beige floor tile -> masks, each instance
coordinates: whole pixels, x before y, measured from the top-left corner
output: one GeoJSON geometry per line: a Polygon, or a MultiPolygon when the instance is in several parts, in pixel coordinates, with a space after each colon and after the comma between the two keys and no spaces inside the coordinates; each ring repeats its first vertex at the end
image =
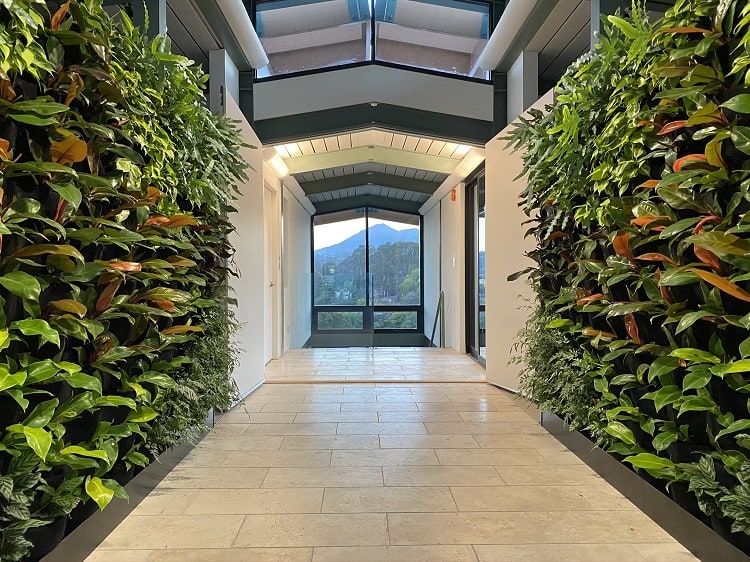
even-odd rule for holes
{"type": "Polygon", "coordinates": [[[375,421],[393,423],[406,422],[410,423],[419,422],[461,422],[462,420],[457,412],[378,412],[379,419],[375,421]]]}
{"type": "Polygon", "coordinates": [[[515,545],[476,545],[475,548],[480,562],[540,562],[544,561],[597,562],[643,562],[647,559],[634,552],[632,545],[622,544],[572,544],[549,544],[515,545]]]}
{"type": "Polygon", "coordinates": [[[559,446],[559,442],[550,434],[542,435],[484,434],[476,434],[474,437],[481,448],[531,448],[535,449],[559,446]]]}
{"type": "Polygon", "coordinates": [[[371,546],[388,544],[388,531],[385,514],[297,514],[293,515],[248,515],[234,542],[234,547],[298,547],[321,546],[371,546]]]}
{"type": "Polygon", "coordinates": [[[468,451],[464,449],[436,449],[435,452],[439,460],[441,465],[542,465],[546,466],[549,463],[534,449],[483,449],[468,451]]]}
{"type": "Polygon", "coordinates": [[[425,422],[426,431],[430,434],[471,434],[475,435],[484,434],[517,434],[517,432],[511,423],[496,422],[480,423],[451,423],[425,422]]]}
{"type": "Polygon", "coordinates": [[[504,466],[498,465],[496,469],[508,485],[555,485],[559,486],[572,485],[583,485],[592,484],[602,479],[595,472],[586,466],[572,465],[519,466],[504,466]]]}
{"type": "Polygon", "coordinates": [[[560,446],[559,448],[543,448],[537,449],[537,452],[546,459],[546,461],[553,465],[566,464],[578,464],[576,465],[584,464],[582,460],[572,452],[560,446]]]}
{"type": "Polygon", "coordinates": [[[259,488],[268,472],[268,468],[208,468],[202,467],[192,468],[178,465],[160,484],[160,488],[187,488],[191,489],[208,488],[259,488]]]}
{"type": "Polygon", "coordinates": [[[461,467],[451,466],[387,466],[382,468],[385,486],[490,486],[503,485],[503,481],[494,468],[487,466],[465,466],[461,467]]]}
{"type": "Polygon", "coordinates": [[[636,553],[640,555],[646,560],[650,562],[696,562],[697,558],[680,544],[675,542],[667,543],[638,544],[632,545],[636,553]]]}
{"type": "Polygon", "coordinates": [[[342,403],[349,402],[376,402],[376,398],[375,394],[360,394],[354,395],[353,394],[341,394],[310,394],[306,396],[304,402],[307,403],[323,403],[338,402],[342,403]]]}
{"type": "Polygon", "coordinates": [[[476,557],[472,548],[467,546],[439,546],[415,547],[383,546],[385,547],[316,547],[314,553],[312,562],[452,562],[476,562],[476,557]]]}
{"type": "Polygon", "coordinates": [[[83,561],[86,562],[147,562],[152,550],[96,550],[83,561]]]}
{"type": "Polygon", "coordinates": [[[300,451],[296,450],[281,450],[277,451],[228,451],[221,463],[221,467],[321,467],[330,466],[331,450],[300,451]]]}
{"type": "Polygon", "coordinates": [[[306,413],[329,412],[337,412],[341,411],[341,404],[337,402],[307,403],[291,402],[283,402],[276,401],[265,403],[261,412],[284,413],[306,413]]]}
{"type": "Polygon", "coordinates": [[[323,488],[292,488],[287,489],[223,489],[201,490],[193,497],[191,502],[185,509],[184,514],[263,514],[286,513],[320,513],[323,494],[323,488]]]}
{"type": "Polygon", "coordinates": [[[257,435],[327,435],[336,433],[336,423],[277,423],[269,424],[260,423],[247,425],[247,430],[244,436],[257,435]]]}
{"type": "Polygon", "coordinates": [[[99,548],[103,550],[112,549],[149,549],[202,548],[208,545],[218,548],[227,548],[231,546],[243,522],[243,516],[225,515],[138,516],[131,514],[103,541],[99,548]]]}
{"type": "Polygon", "coordinates": [[[166,551],[153,551],[147,562],[285,562],[310,562],[312,554],[312,548],[238,548],[216,549],[205,548],[188,550],[184,549],[178,549],[166,551]]]}
{"type": "Polygon", "coordinates": [[[341,404],[341,412],[368,412],[372,411],[379,412],[417,412],[418,410],[416,403],[412,402],[350,402],[341,404]]]}
{"type": "Polygon", "coordinates": [[[375,488],[327,488],[324,495],[322,512],[327,513],[358,513],[391,512],[433,512],[456,511],[456,505],[448,487],[383,487],[375,488]]]}
{"type": "Polygon", "coordinates": [[[252,436],[248,438],[229,438],[217,435],[212,432],[197,445],[198,450],[208,450],[212,451],[231,450],[276,450],[280,448],[283,440],[283,436],[252,436]]]}
{"type": "Polygon", "coordinates": [[[371,412],[340,412],[324,413],[320,412],[316,413],[298,413],[293,421],[296,423],[312,423],[331,422],[335,423],[344,422],[355,422],[360,423],[364,422],[371,423],[375,423],[379,421],[377,412],[373,411],[371,412]]]}
{"type": "Polygon", "coordinates": [[[222,427],[226,424],[238,424],[261,423],[290,423],[294,421],[295,413],[286,413],[264,412],[257,413],[231,412],[222,417],[219,425],[222,427]]]}
{"type": "Polygon", "coordinates": [[[157,487],[148,494],[138,505],[132,512],[138,515],[181,515],[193,500],[199,491],[196,489],[172,489],[161,487],[157,487]]]}
{"type": "Polygon", "coordinates": [[[602,511],[635,509],[631,502],[612,490],[608,490],[604,487],[572,486],[505,486],[452,487],[452,492],[459,511],[585,511],[602,510],[602,511]]]}
{"type": "Polygon", "coordinates": [[[268,475],[263,483],[263,488],[289,488],[312,487],[362,487],[383,486],[382,468],[376,467],[329,467],[327,468],[272,468],[268,470],[268,475]]]}
{"type": "Polygon", "coordinates": [[[327,435],[323,436],[286,436],[280,449],[302,449],[306,450],[325,449],[335,450],[342,449],[375,449],[380,447],[380,442],[377,435],[327,435]]]}
{"type": "Polygon", "coordinates": [[[391,544],[402,545],[435,544],[515,544],[560,543],[575,544],[671,542],[671,537],[643,514],[636,511],[612,511],[576,512],[474,512],[420,514],[420,518],[396,513],[388,514],[391,544]],[[435,529],[442,529],[439,534],[435,535],[435,529]]]}
{"type": "Polygon", "coordinates": [[[405,448],[409,449],[430,448],[480,448],[474,436],[470,435],[380,435],[380,448],[405,448]]]}
{"type": "Polygon", "coordinates": [[[333,452],[331,459],[331,466],[372,466],[407,465],[435,465],[439,464],[438,459],[432,449],[368,449],[366,450],[342,450],[333,452]]]}
{"type": "Polygon", "coordinates": [[[393,435],[426,434],[425,424],[419,423],[339,423],[337,432],[339,435],[356,434],[388,434],[393,435]]]}
{"type": "Polygon", "coordinates": [[[417,404],[419,411],[444,412],[496,412],[507,411],[510,407],[511,411],[514,407],[500,404],[492,404],[478,399],[474,401],[450,402],[418,402],[417,404]]]}
{"type": "Polygon", "coordinates": [[[461,421],[472,423],[499,422],[504,422],[515,423],[521,422],[528,423],[530,419],[527,413],[518,409],[511,409],[510,407],[505,411],[483,412],[460,412],[461,421]]]}

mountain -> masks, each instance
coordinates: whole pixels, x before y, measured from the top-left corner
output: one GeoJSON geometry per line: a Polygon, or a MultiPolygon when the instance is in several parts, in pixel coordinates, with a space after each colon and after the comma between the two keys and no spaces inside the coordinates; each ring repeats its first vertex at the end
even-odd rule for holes
{"type": "MultiPolygon", "coordinates": [[[[405,242],[419,242],[419,229],[415,227],[402,230],[396,230],[385,224],[380,223],[373,226],[369,229],[369,239],[370,247],[374,248],[386,243],[405,242]]],[[[340,243],[327,247],[319,249],[315,251],[315,260],[321,260],[319,259],[338,262],[344,259],[350,255],[360,246],[365,245],[365,230],[353,235],[340,243]]]]}

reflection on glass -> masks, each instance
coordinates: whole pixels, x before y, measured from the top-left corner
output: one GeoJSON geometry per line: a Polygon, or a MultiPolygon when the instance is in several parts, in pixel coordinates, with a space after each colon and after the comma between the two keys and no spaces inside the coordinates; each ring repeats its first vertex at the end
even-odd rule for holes
{"type": "Polygon", "coordinates": [[[475,64],[487,41],[489,34],[489,4],[458,0],[374,0],[376,25],[375,30],[375,56],[377,60],[480,78],[487,78],[487,73],[475,64]]]}
{"type": "Polygon", "coordinates": [[[366,260],[365,217],[354,210],[345,212],[316,216],[314,220],[313,238],[314,242],[314,305],[353,305],[362,306],[366,305],[366,260]]]}
{"type": "Polygon", "coordinates": [[[397,312],[374,312],[374,329],[400,329],[413,330],[418,328],[418,313],[415,311],[401,311],[397,312]]]}
{"type": "Polygon", "coordinates": [[[420,266],[420,243],[419,218],[413,215],[371,208],[369,224],[369,257],[372,282],[371,297],[374,305],[419,305],[421,299],[420,266]]]}
{"type": "Polygon", "coordinates": [[[359,330],[363,329],[363,312],[318,312],[318,330],[359,330]]]}
{"type": "Polygon", "coordinates": [[[371,20],[370,0],[270,0],[258,2],[256,6],[256,30],[271,63],[258,71],[258,78],[272,76],[369,60],[371,20]]]}

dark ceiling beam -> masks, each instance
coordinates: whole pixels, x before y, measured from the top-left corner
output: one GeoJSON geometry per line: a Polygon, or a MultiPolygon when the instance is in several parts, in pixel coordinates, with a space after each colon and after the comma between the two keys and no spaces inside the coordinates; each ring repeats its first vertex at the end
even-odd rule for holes
{"type": "Polygon", "coordinates": [[[256,120],[254,128],[263,144],[275,144],[325,136],[367,128],[377,127],[406,134],[426,136],[454,142],[478,145],[483,145],[492,138],[493,122],[380,103],[376,105],[365,103],[360,104],[275,118],[256,120]]]}
{"type": "Polygon", "coordinates": [[[377,172],[364,172],[326,179],[303,182],[299,182],[306,195],[310,195],[368,185],[375,185],[411,191],[431,195],[439,186],[441,182],[432,182],[377,172]]]}
{"type": "Polygon", "coordinates": [[[367,206],[367,205],[383,209],[417,214],[424,202],[413,201],[409,201],[374,195],[358,195],[360,196],[348,197],[334,200],[313,202],[318,214],[347,210],[367,206]]]}

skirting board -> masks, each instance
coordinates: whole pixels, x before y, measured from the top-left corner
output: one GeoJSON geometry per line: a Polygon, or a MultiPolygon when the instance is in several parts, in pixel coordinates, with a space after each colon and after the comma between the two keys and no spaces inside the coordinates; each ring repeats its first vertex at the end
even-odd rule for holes
{"type": "Polygon", "coordinates": [[[166,451],[128,483],[125,487],[129,497],[129,501],[118,499],[113,500],[107,508],[94,514],[90,517],[69,535],[49,554],[43,558],[41,562],[83,562],[96,548],[137,506],[171,471],[196,445],[190,444],[175,446],[166,451]]]}
{"type": "Polygon", "coordinates": [[[706,562],[750,562],[750,557],[744,554],[665,495],[637,475],[623,464],[595,445],[588,439],[577,431],[570,431],[568,426],[556,415],[542,411],[542,426],[598,474],[632,502],[684,546],[700,559],[706,562]]]}

